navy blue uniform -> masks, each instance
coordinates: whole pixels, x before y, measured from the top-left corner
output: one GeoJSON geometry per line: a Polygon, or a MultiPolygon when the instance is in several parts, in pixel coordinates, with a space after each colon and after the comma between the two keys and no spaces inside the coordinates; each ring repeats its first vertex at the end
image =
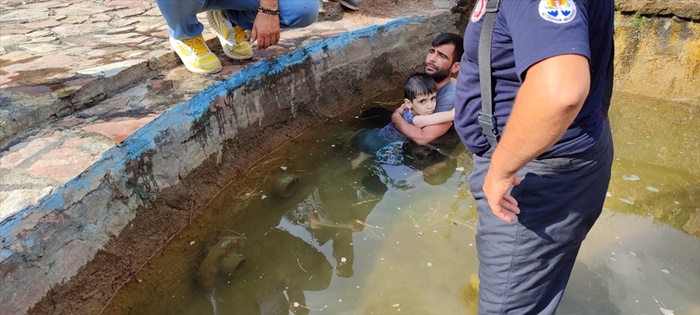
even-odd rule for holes
{"type": "Polygon", "coordinates": [[[455,98],[455,128],[468,149],[474,153],[474,169],[468,181],[480,215],[476,240],[479,259],[480,293],[479,309],[481,314],[552,314],[560,302],[582,241],[600,214],[609,182],[613,151],[609,128],[604,109],[610,98],[606,88],[612,78],[608,70],[611,62],[614,6],[612,0],[501,0],[494,26],[492,56],[495,114],[500,134],[504,131],[517,94],[531,66],[542,60],[564,54],[579,54],[589,59],[591,80],[590,91],[578,116],[555,145],[517,172],[522,184],[513,187],[511,194],[519,203],[520,213],[516,222],[508,223],[497,218],[489,207],[482,188],[493,150],[483,135],[477,119],[481,106],[478,59],[478,42],[483,23],[483,9],[487,0],[478,0],[464,35],[465,52],[462,57],[455,98]]]}
{"type": "MultiPolygon", "coordinates": [[[[601,109],[605,97],[606,75],[612,49],[613,0],[577,1],[501,0],[500,9],[494,26],[492,56],[493,80],[495,84],[495,114],[499,129],[502,134],[517,93],[528,68],[539,61],[554,56],[564,54],[581,54],[590,60],[591,86],[589,95],[580,113],[561,139],[544,156],[564,156],[582,152],[593,145],[600,136],[603,128],[601,109]],[[548,8],[545,4],[559,2],[561,7],[570,11],[568,17],[555,8],[548,8]],[[551,14],[558,14],[560,19],[554,22],[541,16],[551,14]]],[[[477,122],[477,113],[481,108],[480,90],[478,72],[478,45],[483,19],[476,22],[472,21],[466,28],[464,39],[464,51],[457,85],[455,126],[467,148],[474,153],[482,154],[490,148],[477,122]]],[[[484,0],[477,2],[477,10],[480,3],[484,0]]]]}

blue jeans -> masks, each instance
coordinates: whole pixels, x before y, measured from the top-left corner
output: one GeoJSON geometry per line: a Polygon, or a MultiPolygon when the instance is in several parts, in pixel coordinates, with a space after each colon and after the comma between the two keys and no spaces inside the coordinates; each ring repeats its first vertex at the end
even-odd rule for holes
{"type": "MultiPolygon", "coordinates": [[[[170,30],[170,36],[176,39],[181,40],[199,36],[203,30],[203,25],[197,20],[196,13],[215,10],[223,10],[231,22],[247,30],[251,30],[260,5],[257,0],[155,0],[170,30]]],[[[280,26],[284,28],[305,27],[316,21],[320,3],[316,0],[279,0],[280,20],[280,26]]]]}
{"type": "Polygon", "coordinates": [[[595,145],[583,153],[570,157],[537,159],[527,164],[519,173],[521,184],[514,187],[511,193],[518,201],[521,212],[516,222],[507,223],[497,218],[489,208],[482,187],[490,162],[490,151],[482,157],[474,155],[474,170],[468,179],[471,192],[476,201],[479,217],[476,240],[479,263],[480,290],[479,295],[479,314],[552,314],[560,302],[582,242],[600,214],[609,184],[613,152],[613,147],[608,122],[602,135],[595,145]]]}

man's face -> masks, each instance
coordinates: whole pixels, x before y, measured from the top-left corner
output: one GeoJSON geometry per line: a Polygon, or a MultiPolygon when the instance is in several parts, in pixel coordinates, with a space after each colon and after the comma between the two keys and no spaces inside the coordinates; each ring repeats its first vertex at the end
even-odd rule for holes
{"type": "Polygon", "coordinates": [[[453,59],[454,45],[450,44],[445,44],[435,47],[431,47],[425,61],[425,67],[424,72],[432,77],[438,84],[450,76],[453,63],[453,59]]]}

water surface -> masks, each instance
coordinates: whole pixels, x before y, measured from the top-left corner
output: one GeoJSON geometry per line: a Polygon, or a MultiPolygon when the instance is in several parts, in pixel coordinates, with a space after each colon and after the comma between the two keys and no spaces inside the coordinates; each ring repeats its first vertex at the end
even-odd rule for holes
{"type": "MultiPolygon", "coordinates": [[[[291,310],[299,314],[476,314],[478,284],[476,250],[474,244],[476,213],[466,182],[472,159],[466,153],[425,163],[425,152],[415,146],[402,165],[378,165],[372,162],[351,170],[348,139],[354,131],[382,123],[360,117],[358,107],[301,136],[258,162],[241,180],[221,192],[196,221],[179,235],[119,292],[105,313],[158,314],[287,314],[291,310]],[[276,188],[296,177],[298,184],[285,191],[276,188]],[[245,257],[239,266],[230,257],[245,257]]],[[[611,112],[616,151],[610,188],[603,213],[583,245],[558,314],[700,314],[700,136],[698,130],[700,119],[697,107],[617,94],[611,112]]],[[[393,106],[401,100],[394,92],[377,98],[364,106],[393,106]]]]}

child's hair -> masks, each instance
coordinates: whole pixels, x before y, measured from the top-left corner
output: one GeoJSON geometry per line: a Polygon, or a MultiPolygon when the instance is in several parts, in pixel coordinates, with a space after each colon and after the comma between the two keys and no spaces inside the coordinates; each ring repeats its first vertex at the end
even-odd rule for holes
{"type": "Polygon", "coordinates": [[[403,86],[404,92],[404,97],[412,102],[416,97],[427,95],[433,93],[437,91],[436,85],[434,79],[430,75],[423,73],[415,73],[407,78],[403,86]]]}

